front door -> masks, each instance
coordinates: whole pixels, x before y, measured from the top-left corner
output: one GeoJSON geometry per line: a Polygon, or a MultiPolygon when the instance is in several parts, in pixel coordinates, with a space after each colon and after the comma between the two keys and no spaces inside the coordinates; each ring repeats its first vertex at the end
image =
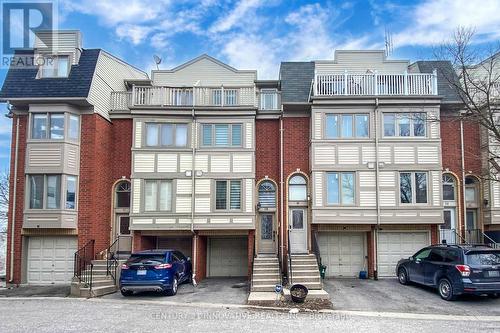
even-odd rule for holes
{"type": "Polygon", "coordinates": [[[260,214],[260,229],[259,246],[259,250],[258,252],[263,254],[268,253],[275,253],[275,238],[273,218],[273,214],[260,214]]]}
{"type": "Polygon", "coordinates": [[[130,224],[130,217],[127,215],[116,215],[115,238],[115,249],[114,249],[119,256],[126,257],[131,254],[132,240],[130,230],[129,228],[130,224]]]}
{"type": "Polygon", "coordinates": [[[291,253],[307,253],[307,226],[306,209],[302,208],[291,208],[289,216],[289,238],[290,236],[289,244],[291,253]]]}

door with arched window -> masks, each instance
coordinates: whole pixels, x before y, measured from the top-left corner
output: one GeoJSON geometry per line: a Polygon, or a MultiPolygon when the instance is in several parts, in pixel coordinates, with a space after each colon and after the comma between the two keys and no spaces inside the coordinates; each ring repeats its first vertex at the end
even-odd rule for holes
{"type": "Polygon", "coordinates": [[[442,242],[445,241],[449,244],[454,244],[459,242],[458,236],[457,223],[457,182],[455,177],[452,174],[446,173],[442,177],[442,188],[444,209],[443,214],[444,223],[440,227],[440,239],[442,242]]]}
{"type": "Polygon", "coordinates": [[[264,180],[258,185],[258,225],[257,236],[258,242],[257,246],[259,254],[276,254],[276,217],[275,219],[276,211],[276,186],[271,180],[264,180]]]}
{"type": "Polygon", "coordinates": [[[289,234],[289,244],[291,253],[307,253],[308,236],[307,231],[307,182],[304,176],[298,174],[290,177],[288,184],[288,196],[289,216],[288,220],[289,234]]]}
{"type": "Polygon", "coordinates": [[[111,250],[116,252],[119,257],[126,257],[131,253],[132,243],[132,239],[130,229],[130,219],[129,215],[130,211],[131,183],[127,180],[123,180],[116,184],[114,190],[114,201],[113,206],[114,214],[113,237],[112,241],[116,245],[111,250]]]}

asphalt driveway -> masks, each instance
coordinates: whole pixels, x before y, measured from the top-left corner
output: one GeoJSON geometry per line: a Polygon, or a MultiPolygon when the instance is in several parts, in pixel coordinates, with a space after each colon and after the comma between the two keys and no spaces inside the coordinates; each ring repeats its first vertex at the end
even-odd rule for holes
{"type": "Polygon", "coordinates": [[[69,296],[70,292],[70,285],[55,285],[36,286],[34,285],[23,285],[15,287],[3,288],[5,287],[0,288],[0,297],[65,297],[69,296]]]}
{"type": "Polygon", "coordinates": [[[411,285],[404,286],[399,283],[396,278],[385,278],[377,281],[371,280],[347,279],[324,279],[324,288],[329,294],[335,310],[352,310],[386,312],[400,312],[461,315],[487,315],[500,316],[500,299],[494,299],[487,297],[467,295],[461,296],[457,301],[449,302],[442,300],[435,290],[423,286],[411,285]]]}
{"type": "Polygon", "coordinates": [[[180,284],[176,296],[164,296],[158,293],[152,292],[135,293],[133,296],[123,297],[119,291],[113,294],[106,295],[101,298],[106,299],[116,299],[141,300],[162,299],[170,301],[188,303],[208,303],[231,304],[246,304],[248,293],[248,285],[246,276],[239,278],[209,278],[202,280],[195,288],[190,284],[180,284]]]}

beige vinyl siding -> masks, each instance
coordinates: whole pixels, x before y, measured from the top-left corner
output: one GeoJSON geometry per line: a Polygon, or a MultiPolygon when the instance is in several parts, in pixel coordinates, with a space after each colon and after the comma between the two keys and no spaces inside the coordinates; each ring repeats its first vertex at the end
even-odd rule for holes
{"type": "Polygon", "coordinates": [[[315,172],[314,175],[314,192],[315,196],[314,201],[316,206],[323,206],[323,173],[319,172],[315,172]]]}
{"type": "Polygon", "coordinates": [[[168,172],[177,172],[178,160],[178,154],[170,153],[158,153],[157,156],[157,172],[167,173],[168,172]]]}
{"type": "Polygon", "coordinates": [[[442,175],[440,171],[432,171],[431,173],[431,177],[430,177],[432,184],[432,205],[436,206],[440,206],[441,204],[441,181],[442,175]]]}
{"type": "Polygon", "coordinates": [[[250,173],[252,172],[253,160],[252,162],[253,155],[251,154],[238,154],[234,153],[233,155],[232,153],[232,162],[233,170],[231,171],[238,173],[250,173]]]}
{"type": "Polygon", "coordinates": [[[49,143],[27,142],[26,165],[25,169],[26,173],[55,173],[78,174],[80,165],[79,161],[80,157],[80,151],[79,146],[73,143],[65,143],[59,142],[49,143]]]}
{"type": "Polygon", "coordinates": [[[379,161],[382,162],[389,164],[393,163],[392,162],[392,150],[390,146],[385,146],[381,145],[380,147],[379,145],[379,161]]]}
{"type": "Polygon", "coordinates": [[[210,193],[211,187],[210,189],[211,184],[211,180],[209,179],[196,179],[195,186],[195,194],[198,195],[210,194],[210,193]]]}
{"type": "Polygon", "coordinates": [[[176,182],[176,194],[182,194],[191,195],[192,191],[192,180],[190,179],[177,179],[176,182]]]}
{"type": "Polygon", "coordinates": [[[338,164],[356,164],[356,165],[360,163],[360,148],[355,146],[342,146],[338,148],[338,164]]]}
{"type": "Polygon", "coordinates": [[[321,139],[322,137],[322,113],[317,112],[315,113],[314,114],[314,139],[321,139]]]}
{"type": "Polygon", "coordinates": [[[188,170],[192,170],[192,155],[190,154],[180,154],[179,159],[180,163],[179,164],[179,172],[184,172],[188,170]]]}
{"type": "Polygon", "coordinates": [[[369,190],[360,190],[359,193],[359,203],[360,207],[371,207],[376,206],[376,191],[372,190],[368,191],[369,190]]]}
{"type": "Polygon", "coordinates": [[[248,213],[253,212],[253,193],[254,183],[253,179],[246,179],[245,182],[245,211],[248,213]]]}
{"type": "Polygon", "coordinates": [[[493,202],[493,207],[498,208],[500,207],[500,184],[497,182],[492,182],[492,186],[493,202]]]}
{"type": "Polygon", "coordinates": [[[315,69],[318,74],[342,74],[347,69],[349,73],[366,74],[368,69],[377,71],[381,74],[402,74],[407,68],[410,62],[401,60],[385,60],[384,51],[374,50],[376,51],[336,51],[334,61],[315,61],[315,69]]]}
{"type": "Polygon", "coordinates": [[[418,163],[421,164],[438,164],[439,162],[439,151],[437,146],[430,146],[428,147],[418,147],[417,149],[418,163]]]}
{"type": "Polygon", "coordinates": [[[379,174],[379,186],[382,187],[395,187],[396,185],[396,173],[391,171],[381,171],[379,174]]]}
{"type": "Polygon", "coordinates": [[[135,130],[134,147],[137,148],[141,148],[142,140],[142,122],[138,121],[136,122],[135,123],[135,130]]]}
{"type": "Polygon", "coordinates": [[[380,193],[380,199],[379,197],[380,202],[380,206],[395,206],[396,204],[396,192],[393,190],[387,190],[389,191],[384,190],[380,190],[379,195],[380,193]]]}
{"type": "Polygon", "coordinates": [[[208,197],[197,197],[195,201],[195,212],[198,213],[210,213],[211,208],[210,203],[210,198],[208,197]]]}
{"type": "Polygon", "coordinates": [[[214,173],[220,172],[221,173],[225,173],[230,172],[230,155],[212,155],[211,158],[210,163],[211,169],[210,171],[214,173]]]}
{"type": "Polygon", "coordinates": [[[369,162],[375,162],[376,158],[375,157],[375,147],[373,146],[362,146],[362,164],[365,164],[369,162]]]}
{"type": "Polygon", "coordinates": [[[176,213],[191,213],[191,196],[177,196],[176,199],[176,205],[175,209],[176,213]]]}
{"type": "Polygon", "coordinates": [[[208,155],[204,155],[200,154],[197,153],[195,156],[195,168],[196,170],[200,170],[204,172],[208,172],[208,155]]]}
{"type": "Polygon", "coordinates": [[[201,57],[201,58],[175,71],[159,71],[153,70],[152,75],[154,85],[165,86],[193,86],[199,80],[199,86],[254,86],[254,82],[257,78],[256,71],[241,71],[233,70],[214,61],[209,58],[201,57]]]}
{"type": "Polygon", "coordinates": [[[246,148],[250,149],[254,147],[254,143],[253,136],[254,136],[253,129],[253,123],[248,122],[246,123],[245,124],[245,148],[246,148]]]}
{"type": "Polygon", "coordinates": [[[138,213],[140,212],[141,194],[141,180],[139,179],[133,179],[132,182],[132,213],[138,213]]]}
{"type": "Polygon", "coordinates": [[[313,158],[314,158],[317,165],[331,165],[336,164],[335,151],[335,146],[327,145],[329,146],[316,146],[315,145],[313,158]]]}
{"type": "Polygon", "coordinates": [[[58,167],[62,166],[63,162],[63,145],[49,145],[28,145],[28,167],[38,167],[42,168],[47,167],[58,167]]]}
{"type": "Polygon", "coordinates": [[[94,111],[109,120],[109,112],[111,105],[111,92],[116,91],[126,91],[124,79],[147,79],[147,75],[141,71],[125,63],[109,54],[104,51],[100,51],[88,98],[89,102],[94,106],[94,111]]]}
{"type": "Polygon", "coordinates": [[[362,187],[375,187],[376,185],[376,181],[375,172],[360,172],[358,173],[359,181],[359,186],[362,187]]]}
{"type": "Polygon", "coordinates": [[[134,157],[134,171],[137,172],[141,172],[150,173],[155,171],[155,154],[149,153],[140,154],[135,152],[134,157]]]}
{"type": "Polygon", "coordinates": [[[395,147],[394,148],[394,163],[397,164],[415,164],[415,148],[410,146],[397,146],[395,147]]]}

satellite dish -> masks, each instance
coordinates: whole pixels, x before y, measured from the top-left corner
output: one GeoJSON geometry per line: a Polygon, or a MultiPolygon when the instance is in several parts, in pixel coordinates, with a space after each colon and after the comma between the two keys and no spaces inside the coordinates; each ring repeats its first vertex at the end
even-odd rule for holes
{"type": "Polygon", "coordinates": [[[162,61],[162,60],[159,56],[155,55],[153,55],[154,60],[156,64],[158,71],[159,69],[159,65],[162,61]]]}

